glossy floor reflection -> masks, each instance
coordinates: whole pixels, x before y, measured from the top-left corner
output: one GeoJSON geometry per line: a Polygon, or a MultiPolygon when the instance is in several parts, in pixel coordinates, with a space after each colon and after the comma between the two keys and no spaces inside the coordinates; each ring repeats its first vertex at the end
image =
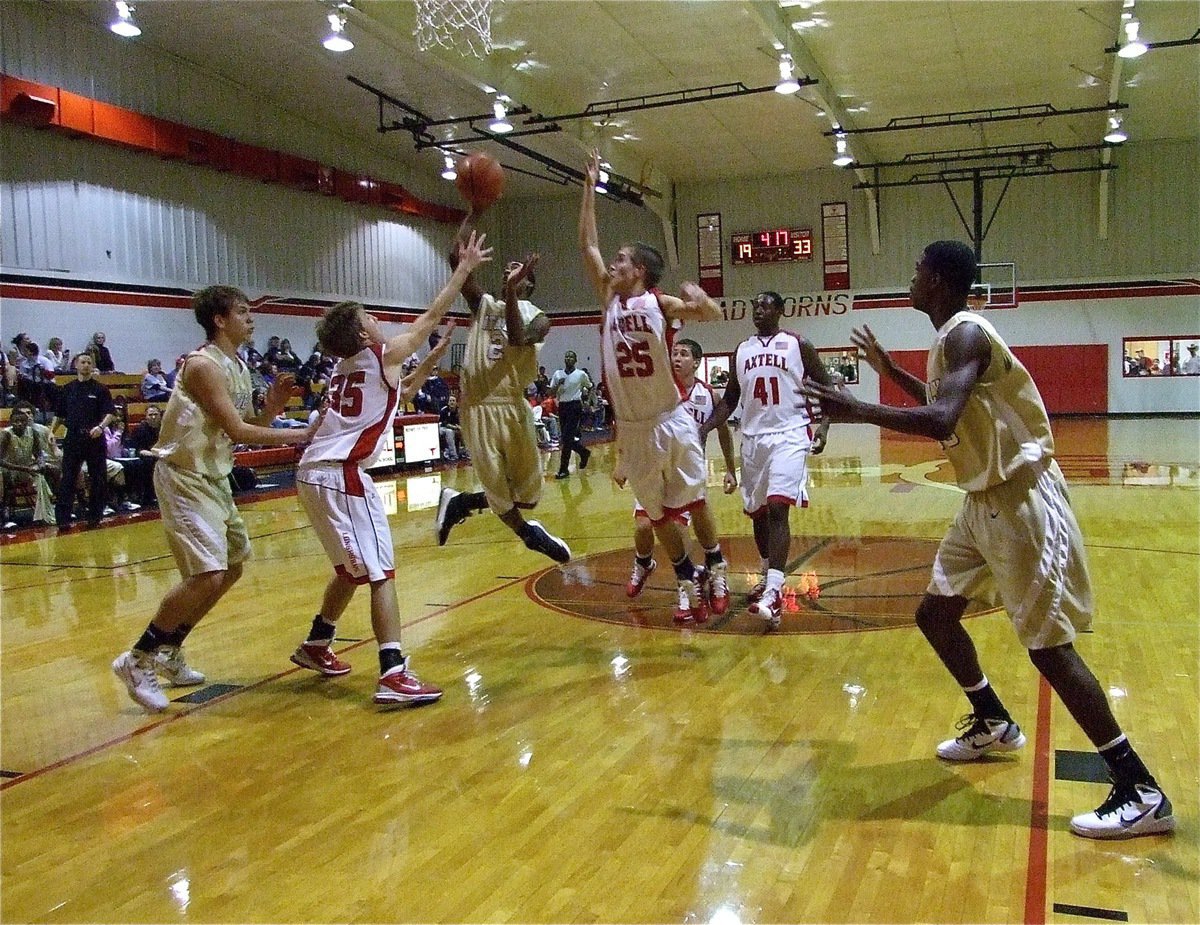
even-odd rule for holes
{"type": "MultiPolygon", "coordinates": [[[[364,597],[350,606],[336,645],[354,673],[324,681],[287,661],[318,603],[328,566],[294,496],[246,505],[256,555],[243,580],[194,633],[188,649],[220,696],[148,718],[132,705],[107,666],[137,635],[176,575],[156,520],[1,548],[2,818],[0,913],[5,921],[86,922],[590,921],[637,922],[1085,921],[1124,915],[1132,922],[1199,922],[1197,615],[1200,611],[1200,460],[1196,420],[1057,421],[1060,456],[1087,539],[1099,606],[1095,631],[1079,642],[1131,737],[1170,794],[1180,821],[1175,837],[1097,845],[1069,835],[1068,817],[1100,803],[1107,788],[1056,773],[1056,753],[1089,752],[1087,741],[1038,679],[1000,611],[968,620],[986,669],[1030,738],[1024,751],[971,766],[947,766],[932,755],[967,705],[908,618],[928,555],[961,501],[930,442],[882,439],[873,428],[835,427],[828,452],[815,463],[812,508],[792,513],[798,563],[791,586],[812,572],[822,596],[798,599],[782,634],[765,634],[738,611],[725,626],[680,630],[669,625],[670,581],[630,603],[624,596],[631,542],[631,496],[610,483],[611,447],[600,445],[588,470],[547,484],[537,517],[569,542],[577,558],[562,569],[526,549],[491,515],[470,517],[439,550],[432,536],[433,509],[442,485],[473,489],[470,467],[417,473],[388,484],[407,645],[419,675],[447,689],[440,704],[412,710],[373,707],[376,662],[364,597]]],[[[733,561],[752,569],[749,522],[718,487],[712,501],[733,561]]]]}

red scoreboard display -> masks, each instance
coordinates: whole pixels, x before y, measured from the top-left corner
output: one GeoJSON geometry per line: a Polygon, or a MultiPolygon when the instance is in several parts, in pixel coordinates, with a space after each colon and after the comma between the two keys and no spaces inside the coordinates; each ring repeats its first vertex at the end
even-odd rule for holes
{"type": "Polygon", "coordinates": [[[813,257],[812,229],[784,228],[733,234],[731,238],[733,265],[739,265],[797,261],[811,261],[813,257]]]}

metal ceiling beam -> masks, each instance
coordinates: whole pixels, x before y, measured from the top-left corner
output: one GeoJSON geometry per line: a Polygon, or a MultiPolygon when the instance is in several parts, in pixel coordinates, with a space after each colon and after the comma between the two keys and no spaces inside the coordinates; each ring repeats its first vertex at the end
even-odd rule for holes
{"type": "MultiPolygon", "coordinates": [[[[773,84],[750,88],[739,82],[636,96],[607,101],[590,102],[585,109],[580,111],[549,116],[538,114],[525,120],[525,124],[593,119],[633,112],[753,95],[776,90],[773,84]]],[[[816,85],[818,81],[808,77],[796,78],[801,87],[816,85]]]]}
{"type": "Polygon", "coordinates": [[[1005,145],[988,148],[965,149],[929,152],[906,155],[901,160],[856,164],[863,169],[889,168],[935,164],[950,164],[969,161],[1015,159],[1027,162],[1032,159],[1048,158],[1056,154],[1103,150],[1117,146],[1107,143],[1060,147],[1051,142],[1005,145]]]}
{"type": "Polygon", "coordinates": [[[881,181],[855,184],[854,189],[877,189],[921,185],[974,181],[977,173],[981,179],[1004,179],[1011,175],[1019,177],[1044,176],[1075,173],[1108,171],[1117,169],[1116,165],[1099,165],[1069,168],[1055,168],[1051,165],[1031,165],[1027,167],[1008,167],[1000,166],[942,171],[936,174],[920,174],[903,181],[881,181]]]}
{"type": "Polygon", "coordinates": [[[841,134],[851,135],[970,125],[1007,121],[1116,111],[1128,108],[1128,104],[1116,102],[1100,106],[1057,109],[1051,103],[997,108],[894,118],[883,126],[856,129],[843,127],[840,132],[826,131],[823,135],[830,136],[841,134]]]}
{"type": "MultiPolygon", "coordinates": [[[[1157,49],[1195,45],[1200,45],[1200,28],[1190,38],[1186,39],[1149,43],[1151,42],[1144,43],[1148,51],[1157,49]]],[[[1121,45],[1113,45],[1103,50],[1107,54],[1115,54],[1119,52],[1121,45]]]]}
{"type": "Polygon", "coordinates": [[[445,146],[452,146],[469,142],[482,140],[499,142],[503,139],[508,139],[536,135],[562,132],[562,127],[556,124],[551,124],[531,129],[500,134],[485,130],[471,124],[469,128],[477,134],[470,136],[440,140],[432,139],[430,135],[419,138],[414,133],[415,149],[419,151],[429,148],[441,148],[445,146]]]}

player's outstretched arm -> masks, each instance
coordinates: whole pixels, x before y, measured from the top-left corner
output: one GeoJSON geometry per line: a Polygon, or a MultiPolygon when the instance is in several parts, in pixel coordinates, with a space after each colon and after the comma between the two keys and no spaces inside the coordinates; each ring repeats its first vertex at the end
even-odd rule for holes
{"type": "Polygon", "coordinates": [[[820,402],[826,419],[839,422],[872,424],[901,432],[943,441],[951,437],[971,392],[991,359],[991,343],[981,328],[974,324],[962,324],[947,335],[944,346],[946,373],[941,377],[934,400],[916,408],[903,408],[866,403],[856,399],[847,391],[807,379],[801,389],[805,395],[820,402]]]}
{"type": "Polygon", "coordinates": [[[922,404],[926,403],[927,399],[926,385],[924,381],[900,367],[880,344],[869,327],[865,324],[862,329],[852,329],[851,339],[855,346],[862,351],[867,362],[878,374],[887,376],[903,388],[905,392],[922,404]]]}
{"type": "Polygon", "coordinates": [[[309,442],[315,428],[295,429],[270,428],[244,421],[229,396],[222,373],[215,362],[205,357],[191,357],[181,373],[187,391],[210,419],[214,421],[234,443],[265,445],[291,445],[309,442]]]}
{"type": "Polygon", "coordinates": [[[516,292],[517,288],[535,269],[540,258],[536,252],[526,256],[519,266],[506,276],[503,291],[505,301],[506,323],[509,346],[529,346],[543,342],[550,326],[548,317],[543,312],[539,313],[526,325],[522,319],[516,292]]]}
{"type": "Polygon", "coordinates": [[[402,365],[403,361],[427,341],[453,303],[461,290],[463,283],[476,267],[492,259],[492,248],[485,247],[486,235],[472,232],[465,246],[460,249],[458,264],[449,280],[430,305],[404,332],[388,340],[385,346],[384,359],[385,371],[397,369],[402,365]]]}
{"type": "MultiPolygon", "coordinates": [[[[457,268],[460,258],[460,253],[467,243],[471,235],[476,229],[478,215],[472,206],[460,225],[452,242],[448,257],[452,271],[457,268]]],[[[477,280],[473,273],[469,273],[463,283],[461,292],[472,314],[477,314],[484,290],[477,280]]]]}
{"type": "Polygon", "coordinates": [[[599,151],[594,148],[585,167],[583,191],[579,223],[579,243],[586,273],[592,284],[602,305],[607,305],[609,298],[609,279],[606,265],[599,247],[595,211],[595,189],[598,179],[600,167],[599,151]]]}
{"type": "Polygon", "coordinates": [[[683,321],[700,321],[704,322],[717,320],[722,316],[719,307],[696,283],[685,282],[680,285],[682,298],[668,295],[661,295],[659,301],[665,315],[683,321]]]}

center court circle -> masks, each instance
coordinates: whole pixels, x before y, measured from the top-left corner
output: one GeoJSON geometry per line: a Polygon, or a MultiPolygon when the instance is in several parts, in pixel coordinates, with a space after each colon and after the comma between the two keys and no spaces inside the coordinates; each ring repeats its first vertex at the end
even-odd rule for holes
{"type": "MultiPolygon", "coordinates": [[[[864,631],[915,626],[914,612],[926,589],[938,542],[926,539],[882,536],[840,537],[793,535],[789,552],[782,619],[779,634],[815,634],[864,631]]],[[[637,598],[629,599],[625,592],[634,557],[631,548],[624,548],[584,556],[534,577],[527,590],[542,605],[580,618],[630,626],[660,629],[679,628],[671,619],[677,603],[677,590],[672,567],[656,546],[658,566],[637,598]]],[[[746,613],[748,592],[758,579],[759,558],[752,536],[720,537],[722,551],[729,563],[730,608],[694,629],[713,633],[758,634],[765,632],[765,622],[746,613]]],[[[971,601],[964,616],[971,617],[999,610],[971,601]]]]}

